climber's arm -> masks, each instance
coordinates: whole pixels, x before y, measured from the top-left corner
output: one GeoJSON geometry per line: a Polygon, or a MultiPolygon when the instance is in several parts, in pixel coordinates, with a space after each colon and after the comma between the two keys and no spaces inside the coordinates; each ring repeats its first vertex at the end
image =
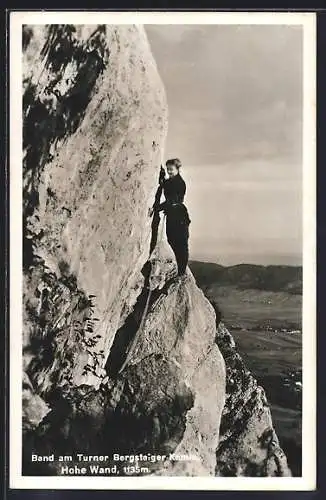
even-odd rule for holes
{"type": "Polygon", "coordinates": [[[161,196],[163,191],[165,180],[165,171],[163,167],[161,166],[159,178],[159,186],[155,197],[154,210],[159,211],[163,210],[165,207],[166,201],[162,203],[160,203],[161,196]]]}
{"type": "Polygon", "coordinates": [[[157,190],[155,197],[155,199],[153,207],[154,209],[158,206],[160,205],[160,201],[163,190],[163,184],[160,184],[157,190]]]}
{"type": "Polygon", "coordinates": [[[160,212],[158,211],[164,210],[166,202],[160,203],[160,200],[162,195],[165,179],[165,171],[163,167],[161,166],[159,178],[159,184],[158,188],[156,192],[155,199],[153,206],[149,209],[149,214],[150,218],[152,216],[154,212],[160,212]]]}
{"type": "Polygon", "coordinates": [[[150,218],[152,216],[154,212],[157,213],[158,213],[164,210],[168,207],[171,202],[165,201],[164,202],[157,205],[155,205],[149,209],[149,214],[150,218]]]}
{"type": "Polygon", "coordinates": [[[164,204],[160,204],[160,201],[163,189],[163,185],[160,185],[157,190],[155,197],[155,200],[153,205],[149,210],[149,217],[151,217],[155,211],[156,212],[157,212],[161,210],[160,206],[164,204]]]}
{"type": "Polygon", "coordinates": [[[168,205],[168,203],[169,202],[165,201],[164,202],[159,204],[156,210],[159,212],[166,209],[168,205]]]}

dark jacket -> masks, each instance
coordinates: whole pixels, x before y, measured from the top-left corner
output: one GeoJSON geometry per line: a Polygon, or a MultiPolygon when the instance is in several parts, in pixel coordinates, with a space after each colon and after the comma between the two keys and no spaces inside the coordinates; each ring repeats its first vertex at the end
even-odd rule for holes
{"type": "Polygon", "coordinates": [[[167,223],[184,224],[189,225],[191,221],[188,213],[187,209],[183,203],[186,190],[186,185],[179,172],[176,176],[169,178],[164,181],[162,185],[165,198],[165,202],[161,203],[158,207],[158,211],[164,210],[167,216],[167,223]]]}

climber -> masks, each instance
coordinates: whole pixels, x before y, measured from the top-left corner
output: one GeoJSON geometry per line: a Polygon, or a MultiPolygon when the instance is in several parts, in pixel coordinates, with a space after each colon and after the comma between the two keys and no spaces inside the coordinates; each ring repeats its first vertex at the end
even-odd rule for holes
{"type": "Polygon", "coordinates": [[[162,174],[162,168],[161,166],[160,184],[158,192],[163,189],[165,201],[159,204],[156,203],[150,211],[150,217],[153,213],[157,215],[162,209],[166,215],[166,229],[167,239],[175,255],[177,263],[179,277],[184,276],[188,262],[189,254],[188,244],[190,219],[187,209],[183,203],[186,190],[186,185],[179,172],[182,164],[178,158],[166,160],[166,167],[168,176],[167,180],[162,174]]]}

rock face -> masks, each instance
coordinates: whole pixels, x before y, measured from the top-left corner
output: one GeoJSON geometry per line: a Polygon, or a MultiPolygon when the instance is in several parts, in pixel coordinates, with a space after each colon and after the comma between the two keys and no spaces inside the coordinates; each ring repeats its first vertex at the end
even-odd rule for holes
{"type": "Polygon", "coordinates": [[[220,438],[216,456],[217,460],[216,469],[216,476],[291,476],[283,450],[279,447],[279,442],[273,426],[269,405],[263,388],[259,386],[251,374],[246,368],[240,356],[237,352],[233,338],[223,324],[219,322],[217,330],[216,341],[224,358],[226,365],[226,401],[223,411],[220,429],[220,438]]]}
{"type": "MultiPolygon", "coordinates": [[[[261,469],[267,453],[261,452],[258,436],[270,421],[270,413],[264,409],[262,425],[257,423],[261,400],[253,379],[231,391],[230,377],[242,376],[237,363],[230,364],[228,345],[220,340],[229,336],[220,328],[216,338],[216,317],[214,309],[197,286],[190,270],[182,283],[171,279],[176,267],[164,237],[148,262],[152,228],[148,210],[154,200],[167,126],[167,108],[164,90],[143,29],[135,26],[56,26],[24,27],[23,38],[24,62],[24,298],[24,444],[23,474],[61,474],[64,463],[31,463],[31,453],[74,455],[66,465],[79,465],[76,453],[107,456],[101,465],[111,466],[113,453],[176,455],[185,459],[163,459],[149,464],[143,457],[138,464],[148,466],[147,475],[275,475],[279,469],[272,465],[261,469]],[[243,408],[240,438],[234,445],[232,429],[237,422],[234,407],[243,408]]],[[[121,475],[128,472],[119,464],[121,475]]]]}
{"type": "MultiPolygon", "coordinates": [[[[24,217],[26,237],[24,253],[25,268],[34,263],[36,254],[57,277],[76,279],[76,286],[90,295],[95,295],[95,314],[99,319],[96,332],[100,335],[96,350],[108,353],[116,331],[136,299],[143,281],[140,271],[147,258],[151,226],[148,213],[155,191],[167,125],[167,115],[165,94],[143,30],[137,27],[83,26],[76,27],[60,26],[26,28],[30,39],[24,53],[24,217]]],[[[82,355],[80,360],[75,356],[74,378],[80,383],[80,368],[85,363],[82,355]]],[[[68,309],[73,307],[69,290],[57,290],[67,304],[68,309]]],[[[32,331],[26,328],[27,345],[32,331]]],[[[35,281],[41,287],[39,275],[35,281]]],[[[62,315],[66,308],[62,303],[62,315]]]]}

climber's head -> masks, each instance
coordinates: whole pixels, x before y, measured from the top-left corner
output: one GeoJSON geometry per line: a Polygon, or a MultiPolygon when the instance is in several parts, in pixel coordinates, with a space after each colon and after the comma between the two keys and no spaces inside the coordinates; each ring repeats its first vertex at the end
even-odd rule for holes
{"type": "Polygon", "coordinates": [[[167,173],[169,177],[173,177],[179,173],[179,169],[181,168],[181,161],[177,158],[173,158],[175,159],[168,159],[166,163],[167,173]]]}

